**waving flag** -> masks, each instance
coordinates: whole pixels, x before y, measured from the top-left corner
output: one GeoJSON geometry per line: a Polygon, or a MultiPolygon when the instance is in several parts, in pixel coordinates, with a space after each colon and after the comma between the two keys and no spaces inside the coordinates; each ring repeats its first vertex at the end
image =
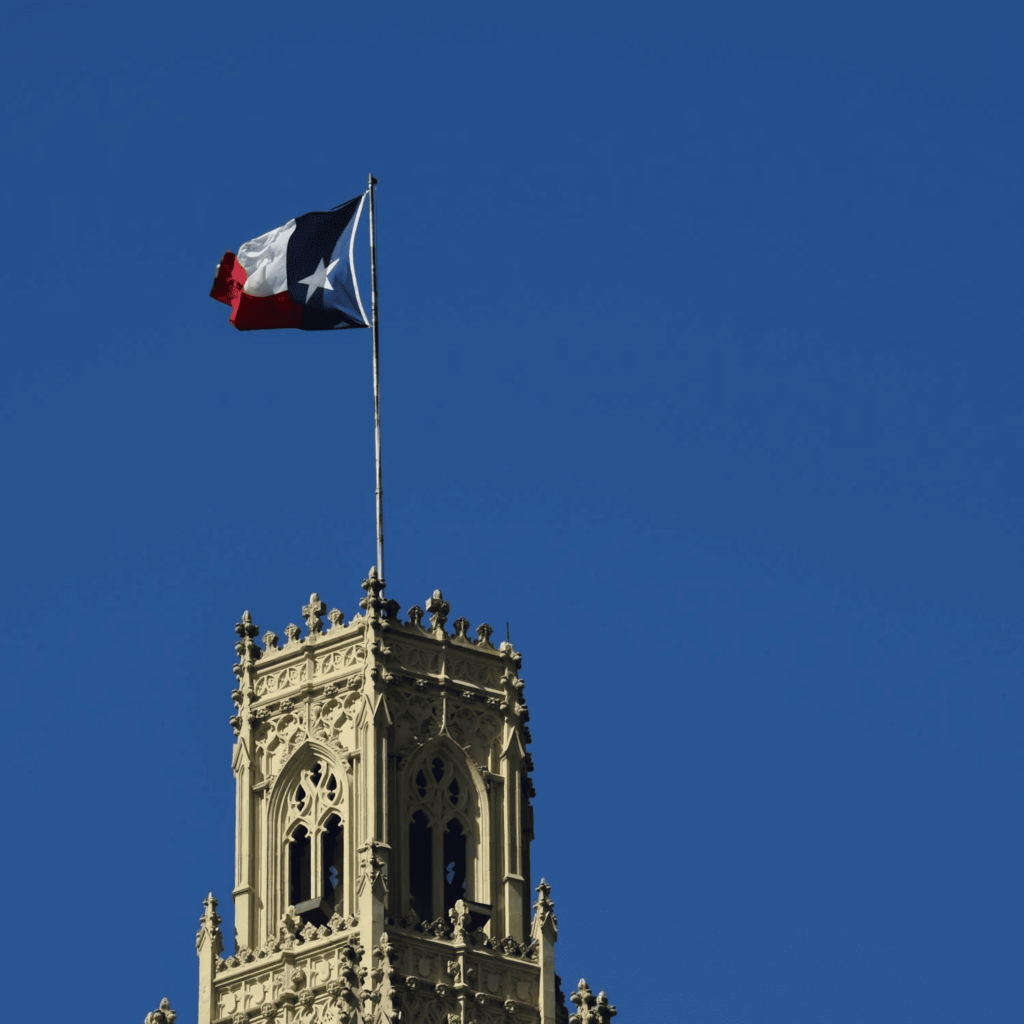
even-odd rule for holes
{"type": "Polygon", "coordinates": [[[330,211],[305,214],[240,246],[237,255],[227,251],[218,267],[210,296],[233,307],[230,322],[239,330],[248,330],[291,327],[306,330],[326,330],[369,326],[359,294],[353,261],[355,235],[366,195],[351,200],[330,211]]]}

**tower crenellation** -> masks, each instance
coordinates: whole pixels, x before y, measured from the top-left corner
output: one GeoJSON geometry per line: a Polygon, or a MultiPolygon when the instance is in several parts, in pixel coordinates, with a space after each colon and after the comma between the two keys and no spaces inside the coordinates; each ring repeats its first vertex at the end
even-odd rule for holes
{"type": "MultiPolygon", "coordinates": [[[[492,626],[459,616],[448,629],[450,606],[439,589],[402,619],[399,603],[384,597],[384,582],[372,568],[363,582],[359,613],[350,620],[314,593],[300,610],[304,629],[293,623],[284,628],[285,643],[271,629],[262,634],[247,610],[237,625],[232,764],[236,782],[236,840],[233,950],[226,954],[214,895],[207,896],[195,945],[200,959],[200,1024],[346,1024],[395,1021],[411,1024],[507,1024],[510,1017],[537,1024],[565,1024],[570,1019],[553,966],[558,922],[546,880],[531,891],[530,850],[533,832],[530,738],[520,655],[507,640],[494,646],[492,626]]],[[[579,1020],[605,1020],[615,1012],[604,996],[587,996],[582,985],[572,996],[579,1020]]]]}

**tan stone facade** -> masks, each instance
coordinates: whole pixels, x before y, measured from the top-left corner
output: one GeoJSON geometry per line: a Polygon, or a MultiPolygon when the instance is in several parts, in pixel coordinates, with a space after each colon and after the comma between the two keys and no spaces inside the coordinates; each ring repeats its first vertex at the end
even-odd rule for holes
{"type": "MultiPolygon", "coordinates": [[[[522,660],[509,643],[491,644],[492,627],[457,619],[448,631],[449,605],[436,590],[423,609],[412,607],[403,624],[397,603],[383,597],[383,583],[371,569],[359,613],[349,624],[314,594],[302,611],[307,629],[289,624],[283,641],[271,631],[262,636],[246,612],[238,626],[233,765],[236,781],[235,951],[226,957],[214,895],[207,897],[196,942],[199,959],[199,1024],[384,1024],[559,1024],[609,1021],[615,1013],[603,993],[595,996],[583,981],[570,998],[576,1010],[570,1018],[554,969],[557,925],[547,883],[530,890],[530,844],[533,834],[529,716],[518,671],[522,660]]],[[[174,1014],[165,1001],[147,1024],[173,1024],[174,1014]]]]}

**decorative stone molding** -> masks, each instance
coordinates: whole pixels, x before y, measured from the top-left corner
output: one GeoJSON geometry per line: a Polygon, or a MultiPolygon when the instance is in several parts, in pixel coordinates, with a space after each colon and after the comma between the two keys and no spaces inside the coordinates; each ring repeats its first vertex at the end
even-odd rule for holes
{"type": "Polygon", "coordinates": [[[493,628],[486,622],[478,626],[475,631],[478,638],[477,645],[485,649],[494,650],[493,646],[490,642],[490,637],[493,633],[493,628]]]}
{"type": "Polygon", "coordinates": [[[328,619],[331,624],[331,628],[329,632],[342,628],[345,616],[343,611],[333,607],[327,614],[328,619]]]}

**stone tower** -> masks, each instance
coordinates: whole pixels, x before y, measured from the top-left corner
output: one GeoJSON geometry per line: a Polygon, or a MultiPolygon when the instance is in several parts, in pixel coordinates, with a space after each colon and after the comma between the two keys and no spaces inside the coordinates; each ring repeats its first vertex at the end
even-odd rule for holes
{"type": "MultiPolygon", "coordinates": [[[[397,602],[383,598],[384,581],[371,569],[358,615],[349,623],[314,594],[302,610],[306,631],[293,624],[284,629],[285,641],[268,631],[257,644],[258,629],[246,611],[238,625],[233,762],[236,783],[235,950],[226,956],[215,898],[208,896],[196,941],[199,963],[199,1024],[560,1024],[610,1021],[616,1010],[582,983],[570,997],[576,1011],[570,1019],[553,965],[557,925],[547,883],[530,890],[530,844],[533,833],[529,717],[518,672],[522,659],[509,643],[491,644],[492,628],[457,618],[448,632],[449,605],[436,590],[423,609],[413,606],[402,622],[397,602]]],[[[166,1000],[148,1019],[154,1024],[175,1020],[166,1000]]]]}

